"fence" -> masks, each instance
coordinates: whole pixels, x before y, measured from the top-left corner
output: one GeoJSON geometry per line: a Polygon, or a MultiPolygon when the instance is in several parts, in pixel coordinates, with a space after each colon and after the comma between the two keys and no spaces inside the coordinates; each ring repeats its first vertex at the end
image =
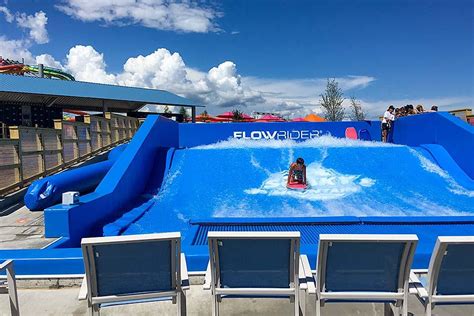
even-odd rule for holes
{"type": "Polygon", "coordinates": [[[74,122],[58,120],[54,120],[54,129],[26,127],[20,126],[9,127],[9,138],[0,139],[0,197],[27,185],[36,179],[53,173],[126,141],[132,138],[139,126],[138,119],[110,113],[106,113],[105,117],[91,116],[78,117],[78,121],[74,122]]]}

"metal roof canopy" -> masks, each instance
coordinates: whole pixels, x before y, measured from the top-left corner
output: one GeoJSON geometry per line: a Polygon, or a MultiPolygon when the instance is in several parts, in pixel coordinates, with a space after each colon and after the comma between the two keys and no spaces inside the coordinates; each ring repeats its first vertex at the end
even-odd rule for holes
{"type": "Polygon", "coordinates": [[[0,75],[0,101],[45,104],[43,105],[50,106],[87,111],[129,112],[136,111],[148,104],[191,107],[194,114],[195,112],[195,107],[205,107],[192,101],[169,92],[162,90],[140,88],[103,84],[75,81],[70,81],[13,75],[0,75]]]}

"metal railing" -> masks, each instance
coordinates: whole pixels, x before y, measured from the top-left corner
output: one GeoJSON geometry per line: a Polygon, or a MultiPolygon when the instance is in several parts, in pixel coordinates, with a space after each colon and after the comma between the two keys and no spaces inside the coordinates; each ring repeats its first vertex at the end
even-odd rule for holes
{"type": "Polygon", "coordinates": [[[105,113],[105,117],[87,115],[81,118],[82,122],[74,122],[58,120],[54,120],[54,129],[17,126],[9,126],[9,138],[0,139],[0,197],[26,186],[36,179],[52,174],[126,141],[132,138],[139,126],[138,119],[109,113],[105,113]]]}

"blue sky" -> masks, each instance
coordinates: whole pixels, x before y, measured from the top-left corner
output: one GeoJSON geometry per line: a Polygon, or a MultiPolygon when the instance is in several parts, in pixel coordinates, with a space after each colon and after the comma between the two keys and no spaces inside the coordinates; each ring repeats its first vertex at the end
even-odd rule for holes
{"type": "Polygon", "coordinates": [[[387,0],[277,1],[264,0],[244,1],[207,1],[191,2],[128,0],[115,1],[118,5],[112,5],[107,1],[67,0],[54,2],[36,0],[0,1],[0,55],[11,58],[24,58],[31,63],[42,62],[71,72],[80,80],[166,89],[205,104],[212,114],[237,108],[247,111],[277,111],[291,117],[319,111],[318,100],[327,78],[337,78],[347,97],[356,96],[373,118],[388,105],[424,104],[426,108],[436,103],[442,109],[472,107],[474,99],[474,5],[472,0],[398,1],[387,0]]]}

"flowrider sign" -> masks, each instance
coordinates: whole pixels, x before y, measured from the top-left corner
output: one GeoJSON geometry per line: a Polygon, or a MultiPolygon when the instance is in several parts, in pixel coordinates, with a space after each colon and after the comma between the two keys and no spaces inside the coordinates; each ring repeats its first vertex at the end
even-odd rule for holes
{"type": "MultiPolygon", "coordinates": [[[[261,139],[265,139],[272,140],[272,139],[279,140],[289,139],[294,140],[305,140],[314,138],[319,137],[323,135],[323,130],[296,130],[286,131],[282,130],[278,131],[262,131],[257,130],[253,131],[233,131],[233,138],[248,139],[257,140],[261,139]]],[[[325,133],[330,135],[330,132],[325,133]]]]}

